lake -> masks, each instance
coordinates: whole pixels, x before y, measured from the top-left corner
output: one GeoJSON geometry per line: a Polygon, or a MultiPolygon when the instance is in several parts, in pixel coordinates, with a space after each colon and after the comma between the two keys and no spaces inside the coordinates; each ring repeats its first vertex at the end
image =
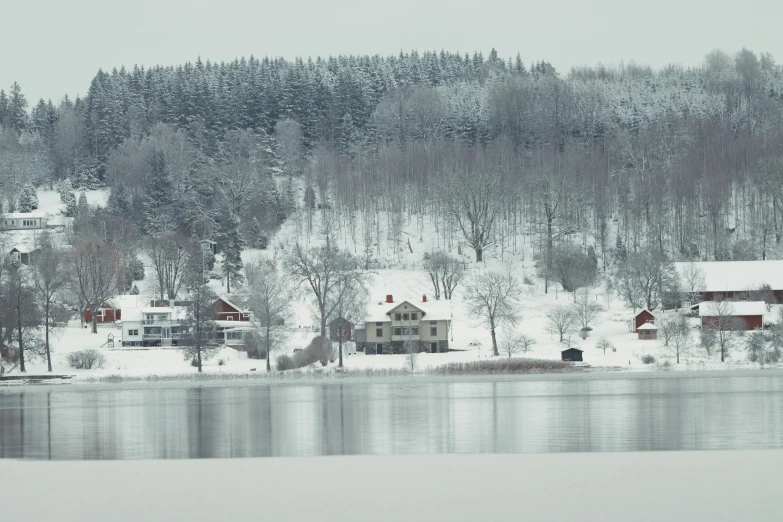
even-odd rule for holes
{"type": "Polygon", "coordinates": [[[520,453],[743,449],[783,448],[783,373],[732,374],[703,374],[587,376],[458,380],[415,378],[396,381],[271,383],[231,382],[166,386],[158,384],[114,385],[74,385],[0,388],[0,458],[53,459],[166,459],[292,456],[470,453],[520,453]]]}

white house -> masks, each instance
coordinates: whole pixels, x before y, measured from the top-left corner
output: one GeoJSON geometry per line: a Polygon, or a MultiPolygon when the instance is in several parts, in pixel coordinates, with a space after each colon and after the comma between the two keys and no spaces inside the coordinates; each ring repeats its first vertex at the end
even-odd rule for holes
{"type": "Polygon", "coordinates": [[[175,346],[182,333],[182,324],[186,318],[186,310],[182,307],[145,307],[141,308],[126,308],[122,310],[122,346],[175,346]]]}
{"type": "Polygon", "coordinates": [[[376,301],[369,305],[368,316],[364,323],[364,328],[354,328],[354,337],[358,348],[368,354],[380,354],[405,353],[406,345],[414,344],[417,350],[434,353],[449,352],[448,337],[452,319],[451,300],[429,301],[425,294],[419,299],[404,300],[395,302],[392,295],[387,295],[385,301],[376,301]]]}
{"type": "Polygon", "coordinates": [[[45,213],[41,212],[32,212],[28,213],[9,213],[3,214],[0,218],[0,229],[7,230],[24,230],[45,229],[47,226],[47,217],[45,213]]]}

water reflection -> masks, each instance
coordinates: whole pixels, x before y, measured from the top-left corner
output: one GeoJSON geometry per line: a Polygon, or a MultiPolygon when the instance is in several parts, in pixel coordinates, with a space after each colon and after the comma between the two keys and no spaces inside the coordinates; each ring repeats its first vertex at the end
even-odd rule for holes
{"type": "Polygon", "coordinates": [[[502,381],[444,383],[280,385],[96,390],[88,388],[4,390],[0,394],[0,457],[50,459],[221,458],[272,456],[426,453],[482,453],[783,448],[783,376],[753,377],[696,377],[669,379],[502,381]]]}

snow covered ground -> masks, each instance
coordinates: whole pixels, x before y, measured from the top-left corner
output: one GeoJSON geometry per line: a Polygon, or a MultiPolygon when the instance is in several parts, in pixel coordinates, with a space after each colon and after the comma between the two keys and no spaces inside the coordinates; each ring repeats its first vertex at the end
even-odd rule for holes
{"type": "MultiPolygon", "coordinates": [[[[608,296],[603,285],[590,290],[591,299],[603,307],[587,339],[581,339],[575,330],[568,336],[570,345],[584,350],[584,361],[592,367],[616,370],[713,370],[760,367],[749,362],[743,347],[737,347],[726,363],[721,363],[717,355],[708,356],[698,345],[698,320],[692,319],[694,349],[676,365],[672,355],[665,352],[659,341],[638,339],[629,326],[634,313],[616,297],[608,296]],[[600,339],[607,339],[616,349],[604,352],[595,347],[600,339]],[[652,354],[657,362],[646,365],[641,358],[652,354]]],[[[97,335],[79,327],[78,319],[59,331],[53,342],[53,370],[82,378],[104,376],[180,375],[196,372],[177,350],[169,348],[123,349],[120,343],[120,329],[112,326],[101,326],[97,335]],[[108,360],[102,369],[77,371],[70,368],[66,360],[69,353],[90,348],[100,349],[108,360]],[[110,349],[105,346],[109,332],[115,336],[115,348],[110,349]]],[[[533,337],[536,343],[529,352],[515,356],[558,360],[563,347],[556,334],[549,333],[545,313],[553,307],[572,304],[573,297],[551,285],[549,293],[544,293],[543,282],[534,276],[535,270],[530,257],[522,247],[514,255],[508,248],[503,252],[497,248],[487,252],[488,260],[485,264],[475,264],[465,255],[470,272],[501,267],[501,253],[505,262],[513,262],[516,275],[533,283],[524,285],[519,300],[519,311],[522,319],[514,331],[533,337]]],[[[421,267],[421,256],[436,240],[415,232],[416,224],[409,223],[405,235],[412,238],[411,247],[386,241],[376,251],[378,264],[389,268],[374,269],[370,289],[371,303],[382,301],[387,294],[393,294],[396,302],[405,299],[420,300],[423,294],[432,294],[430,277],[421,267]]],[[[463,285],[457,288],[452,304],[453,321],[449,339],[452,352],[445,354],[419,354],[417,365],[420,371],[442,364],[483,359],[492,356],[490,331],[469,315],[463,299],[463,285]]],[[[294,349],[304,348],[317,333],[314,327],[317,322],[308,294],[300,293],[295,296],[288,340],[280,353],[292,353],[294,349]]],[[[214,373],[245,373],[265,370],[265,361],[247,359],[246,354],[225,347],[214,357],[206,361],[204,371],[214,373]]],[[[297,235],[297,219],[292,216],[272,239],[268,250],[247,250],[242,253],[245,262],[261,259],[282,259],[297,235]]],[[[366,355],[359,353],[345,357],[347,369],[402,369],[406,367],[406,355],[366,355]]],[[[56,192],[38,191],[41,210],[57,215],[65,210],[56,192]]],[[[145,279],[136,282],[143,300],[153,297],[153,270],[147,265],[145,279]]],[[[362,251],[346,231],[335,237],[340,246],[353,252],[362,251]]],[[[108,194],[106,189],[87,193],[90,204],[105,204],[108,194]]],[[[34,360],[28,363],[28,374],[43,373],[46,369],[44,361],[34,360]]],[[[219,296],[226,291],[221,280],[214,280],[210,283],[219,296]]],[[[318,216],[316,212],[311,246],[317,244],[318,216]]],[[[12,241],[30,231],[12,233],[12,241]]],[[[767,317],[776,317],[777,310],[772,310],[767,317]]],[[[220,271],[220,255],[214,271],[220,271]]]]}
{"type": "Polygon", "coordinates": [[[783,481],[783,450],[762,451],[601,453],[363,457],[269,458],[265,459],[43,462],[0,460],[0,476],[6,478],[0,491],[0,515],[3,520],[56,520],[64,522],[125,522],[175,520],[197,522],[261,520],[374,521],[433,520],[454,522],[507,521],[696,522],[778,521],[783,519],[783,506],[777,501],[779,484],[783,481]]]}

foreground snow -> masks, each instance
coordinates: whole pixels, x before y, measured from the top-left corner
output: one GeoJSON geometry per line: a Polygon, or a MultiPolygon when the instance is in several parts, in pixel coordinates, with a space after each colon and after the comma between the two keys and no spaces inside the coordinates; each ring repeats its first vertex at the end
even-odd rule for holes
{"type": "Polygon", "coordinates": [[[270,520],[366,521],[441,520],[450,522],[487,520],[588,521],[616,522],[773,521],[783,520],[783,506],[776,501],[778,486],[783,480],[783,450],[762,451],[613,453],[506,455],[448,455],[426,456],[283,458],[218,460],[61,462],[0,461],[0,476],[8,478],[0,491],[0,510],[3,520],[34,520],[135,522],[141,520],[187,520],[191,522],[270,520]]]}

